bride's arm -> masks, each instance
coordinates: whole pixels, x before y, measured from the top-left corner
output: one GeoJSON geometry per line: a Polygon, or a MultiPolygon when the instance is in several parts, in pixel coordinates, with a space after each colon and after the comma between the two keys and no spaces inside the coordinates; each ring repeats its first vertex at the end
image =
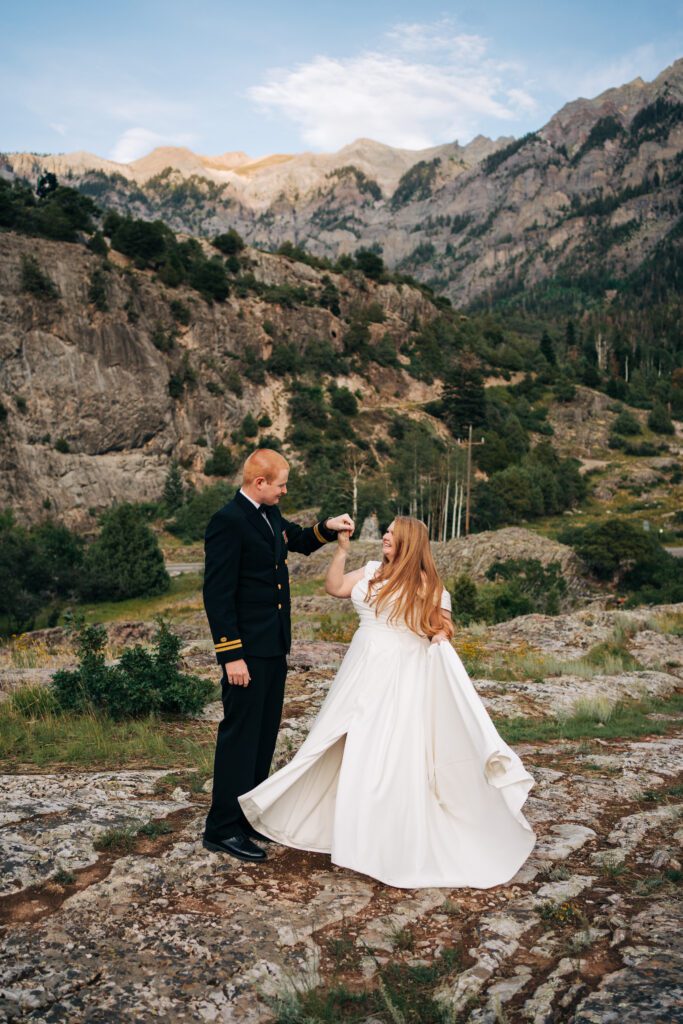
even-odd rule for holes
{"type": "Polygon", "coordinates": [[[454,627],[450,613],[441,607],[433,613],[431,620],[431,625],[439,630],[430,638],[431,643],[449,642],[452,638],[454,634],[454,627]]]}
{"type": "Polygon", "coordinates": [[[325,580],[325,589],[328,594],[341,598],[349,597],[356,582],[363,578],[364,572],[363,568],[344,574],[344,568],[350,544],[350,531],[340,531],[337,535],[337,548],[328,569],[325,580]]]}

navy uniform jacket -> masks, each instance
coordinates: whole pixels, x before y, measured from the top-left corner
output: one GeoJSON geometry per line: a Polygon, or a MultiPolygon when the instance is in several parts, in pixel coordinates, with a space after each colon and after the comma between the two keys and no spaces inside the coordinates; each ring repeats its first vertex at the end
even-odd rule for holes
{"type": "Polygon", "coordinates": [[[270,657],[286,654],[291,645],[290,596],[287,560],[289,550],[308,555],[336,537],[336,532],[326,528],[323,521],[307,529],[284,519],[277,505],[265,509],[273,532],[259,510],[238,491],[235,498],[218,511],[209,522],[205,537],[205,570],[203,590],[204,603],[212,634],[218,663],[223,664],[249,656],[270,657]]]}

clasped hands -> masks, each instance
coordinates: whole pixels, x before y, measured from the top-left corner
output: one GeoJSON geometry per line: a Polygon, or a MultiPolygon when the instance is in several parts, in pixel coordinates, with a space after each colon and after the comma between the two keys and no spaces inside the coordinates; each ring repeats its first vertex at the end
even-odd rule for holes
{"type": "MultiPolygon", "coordinates": [[[[355,524],[353,520],[347,513],[327,519],[325,524],[328,529],[337,531],[339,545],[348,547],[349,542],[355,528],[355,524]]],[[[228,684],[246,687],[250,684],[250,676],[245,659],[239,659],[225,665],[228,684]]]]}

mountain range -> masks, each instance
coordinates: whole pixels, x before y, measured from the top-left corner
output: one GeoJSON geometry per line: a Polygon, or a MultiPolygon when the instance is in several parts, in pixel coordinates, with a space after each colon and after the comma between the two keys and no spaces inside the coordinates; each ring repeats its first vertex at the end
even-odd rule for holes
{"type": "Polygon", "coordinates": [[[605,288],[636,270],[662,245],[681,217],[680,188],[683,175],[683,60],[678,60],[650,83],[638,79],[593,98],[569,102],[540,129],[519,139],[477,137],[464,147],[455,142],[420,151],[401,150],[362,138],[334,154],[275,154],[255,160],[240,151],[202,157],[186,149],[161,148],[130,164],[118,164],[84,152],[61,155],[7,154],[0,160],[2,174],[31,179],[48,170],[108,208],[146,219],[164,219],[174,230],[209,237],[233,227],[252,245],[272,251],[286,241],[305,247],[311,254],[333,258],[367,247],[382,253],[386,266],[417,278],[460,305],[526,291],[553,277],[594,277],[605,288]]]}

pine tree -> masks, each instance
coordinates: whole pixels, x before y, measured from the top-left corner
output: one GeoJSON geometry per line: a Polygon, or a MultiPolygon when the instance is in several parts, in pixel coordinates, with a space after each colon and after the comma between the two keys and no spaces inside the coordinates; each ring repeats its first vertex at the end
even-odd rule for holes
{"type": "Polygon", "coordinates": [[[168,514],[175,512],[182,504],[184,495],[182,480],[177,462],[174,459],[171,463],[165,482],[162,501],[165,509],[168,514]]]}
{"type": "Polygon", "coordinates": [[[540,351],[549,365],[556,365],[556,357],[552,341],[547,331],[544,331],[540,343],[540,351]]]}
{"type": "Polygon", "coordinates": [[[481,373],[477,367],[461,365],[452,370],[445,379],[442,394],[444,417],[454,436],[464,436],[469,426],[478,427],[486,422],[485,390],[481,373]]]}
{"type": "Polygon", "coordinates": [[[123,600],[127,598],[161,593],[169,589],[170,579],[165,568],[163,556],[154,533],[144,521],[138,509],[129,504],[121,504],[103,514],[101,533],[87,550],[85,558],[83,591],[86,597],[97,600],[123,600]]]}

